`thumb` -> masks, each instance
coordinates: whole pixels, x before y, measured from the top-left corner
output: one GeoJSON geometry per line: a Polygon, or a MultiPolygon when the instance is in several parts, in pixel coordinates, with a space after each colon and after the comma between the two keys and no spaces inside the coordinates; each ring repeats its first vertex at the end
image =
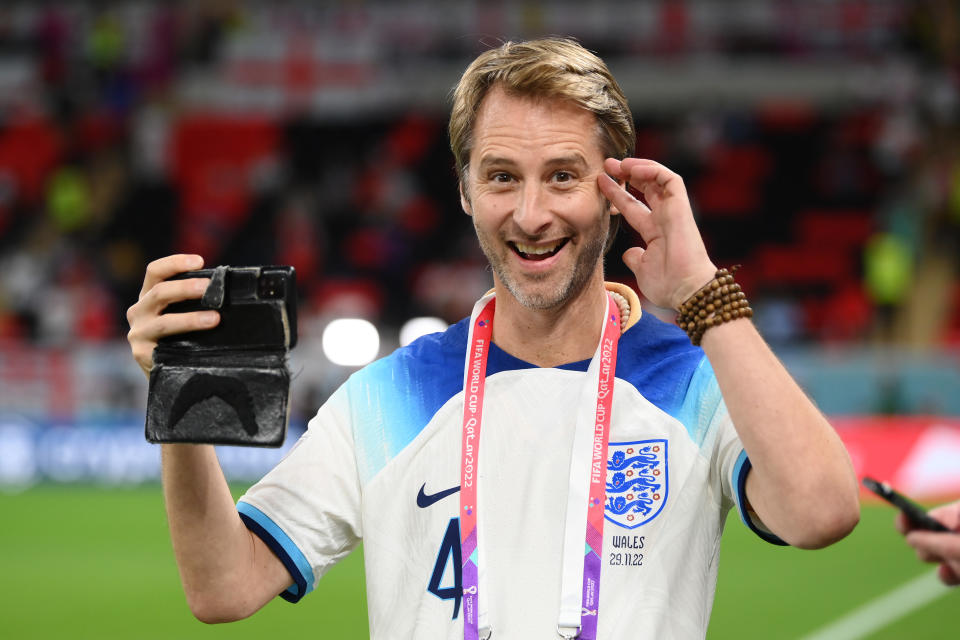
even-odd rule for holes
{"type": "Polygon", "coordinates": [[[638,247],[632,247],[623,253],[622,258],[627,267],[636,274],[640,271],[642,257],[645,252],[645,249],[638,247]]]}

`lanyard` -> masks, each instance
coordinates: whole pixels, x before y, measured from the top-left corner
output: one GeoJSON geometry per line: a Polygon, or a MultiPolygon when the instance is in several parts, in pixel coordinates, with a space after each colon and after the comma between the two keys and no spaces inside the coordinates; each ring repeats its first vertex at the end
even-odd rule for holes
{"type": "MultiPolygon", "coordinates": [[[[586,386],[581,394],[571,459],[566,521],[564,537],[560,611],[557,628],[561,637],[594,640],[597,628],[606,481],[606,460],[612,414],[613,386],[620,329],[620,310],[609,294],[601,340],[588,368],[586,386]],[[586,533],[582,539],[577,531],[586,533]]],[[[464,405],[461,450],[461,480],[460,505],[464,640],[476,640],[490,638],[489,605],[480,598],[488,599],[485,566],[479,560],[484,556],[478,532],[479,445],[485,387],[487,358],[491,344],[495,299],[492,293],[477,302],[472,312],[464,374],[464,405]]]]}

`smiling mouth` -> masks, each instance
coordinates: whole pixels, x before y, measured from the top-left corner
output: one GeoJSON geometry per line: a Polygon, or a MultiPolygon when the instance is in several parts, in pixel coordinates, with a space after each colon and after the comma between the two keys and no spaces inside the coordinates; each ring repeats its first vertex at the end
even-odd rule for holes
{"type": "Polygon", "coordinates": [[[546,260],[559,252],[567,243],[569,239],[563,239],[553,243],[538,246],[515,242],[508,243],[512,250],[519,256],[525,260],[536,261],[546,260]]]}

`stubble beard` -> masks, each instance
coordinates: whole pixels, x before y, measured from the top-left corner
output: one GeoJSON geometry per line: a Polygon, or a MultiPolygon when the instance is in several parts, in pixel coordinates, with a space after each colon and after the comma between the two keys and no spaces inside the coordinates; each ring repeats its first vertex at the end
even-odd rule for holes
{"type": "MultiPolygon", "coordinates": [[[[486,256],[493,272],[511,295],[523,306],[532,310],[545,310],[556,309],[572,299],[581,292],[590,280],[604,252],[609,225],[609,220],[600,233],[580,238],[584,243],[569,274],[564,274],[554,286],[545,290],[539,290],[538,284],[552,278],[556,279],[559,274],[551,273],[529,276],[518,276],[510,272],[507,263],[511,250],[502,239],[491,240],[474,225],[481,249],[486,256]]],[[[572,241],[566,248],[572,248],[572,241]]]]}

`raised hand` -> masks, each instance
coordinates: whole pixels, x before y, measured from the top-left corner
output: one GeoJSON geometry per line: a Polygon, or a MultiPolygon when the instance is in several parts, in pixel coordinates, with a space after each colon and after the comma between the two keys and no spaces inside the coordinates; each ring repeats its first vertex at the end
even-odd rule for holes
{"type": "Polygon", "coordinates": [[[633,247],[624,252],[623,260],[633,272],[643,295],[658,306],[676,309],[679,305],[715,276],[716,268],[708,256],[694,218],[682,177],[652,160],[632,158],[621,160],[607,158],[603,166],[608,175],[602,175],[597,179],[600,190],[641,236],[647,248],[633,247]],[[623,180],[642,193],[649,207],[629,193],[622,185],[623,180]]]}
{"type": "Polygon", "coordinates": [[[189,299],[201,298],[210,280],[205,278],[198,278],[168,281],[170,277],[178,273],[203,268],[203,258],[197,255],[177,254],[158,259],[148,265],[138,301],[127,310],[127,318],[130,328],[127,336],[134,358],[148,377],[153,365],[153,351],[160,337],[195,330],[208,329],[217,325],[219,321],[219,313],[215,311],[202,311],[186,313],[162,314],[163,310],[171,303],[189,299]]]}

